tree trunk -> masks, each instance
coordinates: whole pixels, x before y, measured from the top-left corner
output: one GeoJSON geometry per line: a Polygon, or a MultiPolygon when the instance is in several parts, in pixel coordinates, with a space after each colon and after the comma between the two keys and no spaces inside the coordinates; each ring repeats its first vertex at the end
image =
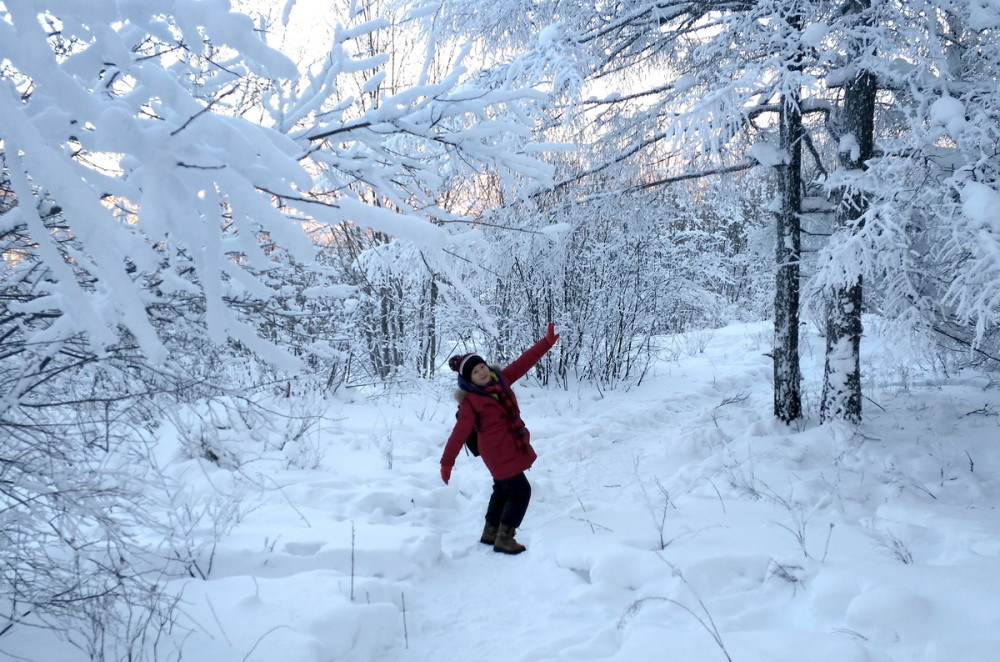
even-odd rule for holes
{"type": "Polygon", "coordinates": [[[781,202],[776,221],[776,262],[777,266],[774,302],[774,345],[773,349],[774,415],[785,423],[801,418],[801,375],[799,361],[799,290],[800,268],[801,151],[802,121],[798,96],[783,98],[780,137],[782,150],[788,154],[788,162],[777,167],[781,202]]]}
{"type": "MultiPolygon", "coordinates": [[[[787,156],[787,161],[777,166],[780,201],[780,207],[776,216],[776,274],[774,304],[774,341],[773,350],[774,416],[787,423],[801,418],[801,374],[799,360],[799,301],[801,234],[802,154],[803,129],[800,97],[797,91],[781,96],[780,133],[780,148],[787,156]]],[[[801,17],[794,13],[785,18],[795,32],[801,31],[801,17]]],[[[790,66],[793,72],[800,68],[797,62],[790,66]]]]}
{"type": "Polygon", "coordinates": [[[429,282],[426,287],[426,295],[420,302],[420,307],[418,313],[418,327],[415,331],[420,339],[420,365],[421,375],[425,377],[431,377],[434,373],[438,350],[437,328],[436,323],[438,300],[438,285],[433,272],[428,271],[429,282]]]}
{"type": "MultiPolygon", "coordinates": [[[[826,349],[822,398],[820,416],[822,422],[841,420],[856,424],[862,421],[862,405],[860,359],[861,318],[863,298],[862,273],[844,273],[844,282],[829,294],[826,312],[826,349]]],[[[873,156],[875,98],[877,90],[876,79],[872,72],[862,69],[844,85],[844,102],[841,120],[839,161],[848,181],[857,178],[865,168],[865,162],[873,156]]],[[[841,190],[836,222],[843,232],[854,233],[862,228],[868,203],[863,189],[849,183],[841,190]]],[[[858,14],[870,9],[872,0],[851,0],[846,7],[847,12],[858,14]]],[[[857,43],[855,55],[861,55],[866,44],[862,41],[857,43]]]]}
{"type": "Polygon", "coordinates": [[[844,420],[855,424],[861,422],[862,415],[860,362],[859,358],[862,327],[860,311],[862,302],[862,281],[860,275],[851,287],[840,287],[833,293],[827,303],[826,332],[826,349],[822,398],[820,416],[822,422],[844,420]]]}

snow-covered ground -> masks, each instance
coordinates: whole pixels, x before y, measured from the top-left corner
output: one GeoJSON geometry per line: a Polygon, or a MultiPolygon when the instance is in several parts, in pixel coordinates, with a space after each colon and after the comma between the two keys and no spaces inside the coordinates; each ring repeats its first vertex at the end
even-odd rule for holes
{"type": "MultiPolygon", "coordinates": [[[[208,580],[175,580],[183,589],[182,617],[160,644],[161,660],[183,641],[185,662],[461,661],[487,659],[533,662],[565,660],[792,662],[802,661],[994,662],[1000,654],[1000,391],[979,375],[933,375],[914,363],[897,361],[876,336],[865,339],[866,421],[860,430],[817,425],[815,416],[822,365],[822,340],[809,334],[802,353],[808,421],[792,429],[776,422],[771,413],[770,326],[736,325],[677,340],[678,357],[660,362],[639,387],[602,392],[593,387],[542,388],[528,378],[515,386],[540,459],[529,474],[534,498],[518,537],[530,549],[518,557],[501,556],[477,542],[491,482],[479,459],[460,455],[450,486],[441,484],[437,463],[456,411],[447,374],[421,391],[367,399],[357,392],[334,401],[310,441],[321,453],[317,470],[291,469],[266,460],[243,466],[243,474],[274,488],[261,496],[245,487],[237,525],[203,556],[208,580]]],[[[31,660],[81,660],[84,655],[41,632],[9,638],[4,650],[31,660]]],[[[209,502],[238,488],[230,473],[204,461],[172,464],[209,502]]],[[[165,433],[164,456],[175,442],[165,433]]]]}

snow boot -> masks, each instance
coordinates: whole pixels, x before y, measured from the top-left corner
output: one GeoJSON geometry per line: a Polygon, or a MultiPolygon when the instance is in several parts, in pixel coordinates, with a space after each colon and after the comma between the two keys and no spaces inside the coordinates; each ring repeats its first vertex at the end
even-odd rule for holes
{"type": "Polygon", "coordinates": [[[494,545],[498,531],[498,526],[493,525],[486,523],[484,527],[480,542],[487,545],[494,545]]]}
{"type": "Polygon", "coordinates": [[[494,544],[494,551],[507,554],[514,555],[519,554],[526,551],[526,547],[518,543],[514,538],[516,530],[512,527],[500,524],[494,544]]]}

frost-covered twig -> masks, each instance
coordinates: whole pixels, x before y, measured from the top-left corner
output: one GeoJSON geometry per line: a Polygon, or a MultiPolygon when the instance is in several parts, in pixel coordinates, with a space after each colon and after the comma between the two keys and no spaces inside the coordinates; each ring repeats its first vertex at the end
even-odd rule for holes
{"type": "Polygon", "coordinates": [[[714,482],[710,479],[707,479],[712,486],[714,491],[715,491],[720,502],[720,505],[724,514],[726,514],[726,509],[724,501],[720,491],[718,489],[714,482]]]}
{"type": "Polygon", "coordinates": [[[355,523],[352,519],[351,526],[351,564],[350,587],[350,598],[351,602],[354,602],[355,596],[355,587],[356,549],[356,528],[355,523]]]}
{"type": "Polygon", "coordinates": [[[718,409],[727,405],[732,404],[738,404],[744,402],[749,398],[749,394],[744,392],[739,392],[732,396],[725,397],[720,403],[719,405],[716,405],[715,409],[718,409]]]}
{"type": "Polygon", "coordinates": [[[596,533],[596,529],[599,528],[610,531],[609,528],[599,524],[595,524],[590,518],[589,514],[583,502],[575,488],[571,488],[584,514],[582,521],[585,521],[591,529],[592,533],[596,533]]]}
{"type": "Polygon", "coordinates": [[[662,508],[658,514],[644,483],[639,474],[639,459],[637,456],[634,461],[634,471],[636,478],[641,490],[649,512],[657,528],[661,550],[665,549],[669,543],[664,538],[664,531],[665,527],[667,510],[671,507],[676,508],[670,498],[669,493],[659,480],[655,478],[655,482],[663,498],[662,508]]]}
{"type": "Polygon", "coordinates": [[[255,642],[251,648],[243,658],[243,662],[247,661],[262,641],[271,634],[282,629],[292,629],[286,625],[278,625],[263,633],[255,642]]]}
{"type": "Polygon", "coordinates": [[[404,634],[404,639],[405,647],[408,651],[408,633],[407,620],[406,618],[407,614],[405,598],[405,593],[401,593],[401,600],[402,614],[404,634]]]}
{"type": "Polygon", "coordinates": [[[832,533],[835,525],[832,521],[829,525],[828,533],[828,537],[827,537],[823,555],[821,561],[824,562],[826,561],[828,554],[830,542],[832,537],[832,533]]]}
{"type": "Polygon", "coordinates": [[[802,570],[801,566],[791,566],[780,563],[772,558],[769,565],[768,572],[768,578],[773,577],[777,577],[789,583],[793,588],[793,596],[797,591],[798,585],[802,583],[802,579],[794,573],[802,570]]]}
{"type": "Polygon", "coordinates": [[[908,565],[913,563],[914,559],[912,554],[904,540],[898,535],[887,528],[880,528],[877,522],[871,522],[870,527],[879,535],[879,546],[886,550],[889,554],[904,564],[908,565]]]}
{"type": "Polygon", "coordinates": [[[717,626],[709,610],[703,601],[692,588],[678,568],[668,563],[674,573],[691,592],[700,607],[700,614],[677,599],[664,597],[648,597],[637,600],[628,607],[619,621],[618,628],[623,629],[627,623],[628,619],[636,615],[645,603],[655,601],[660,601],[676,606],[690,615],[708,632],[725,657],[728,662],[733,662],[717,626]]]}
{"type": "Polygon", "coordinates": [[[592,533],[596,534],[596,530],[594,524],[590,519],[587,510],[575,488],[572,488],[574,494],[584,514],[584,522],[585,520],[591,528],[592,533]]]}

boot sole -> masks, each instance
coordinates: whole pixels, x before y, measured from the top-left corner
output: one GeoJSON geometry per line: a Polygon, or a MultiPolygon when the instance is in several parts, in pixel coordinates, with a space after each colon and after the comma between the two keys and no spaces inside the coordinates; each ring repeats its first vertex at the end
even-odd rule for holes
{"type": "Polygon", "coordinates": [[[517,550],[506,550],[494,547],[494,552],[499,553],[510,555],[517,555],[528,550],[525,548],[517,550]]]}

